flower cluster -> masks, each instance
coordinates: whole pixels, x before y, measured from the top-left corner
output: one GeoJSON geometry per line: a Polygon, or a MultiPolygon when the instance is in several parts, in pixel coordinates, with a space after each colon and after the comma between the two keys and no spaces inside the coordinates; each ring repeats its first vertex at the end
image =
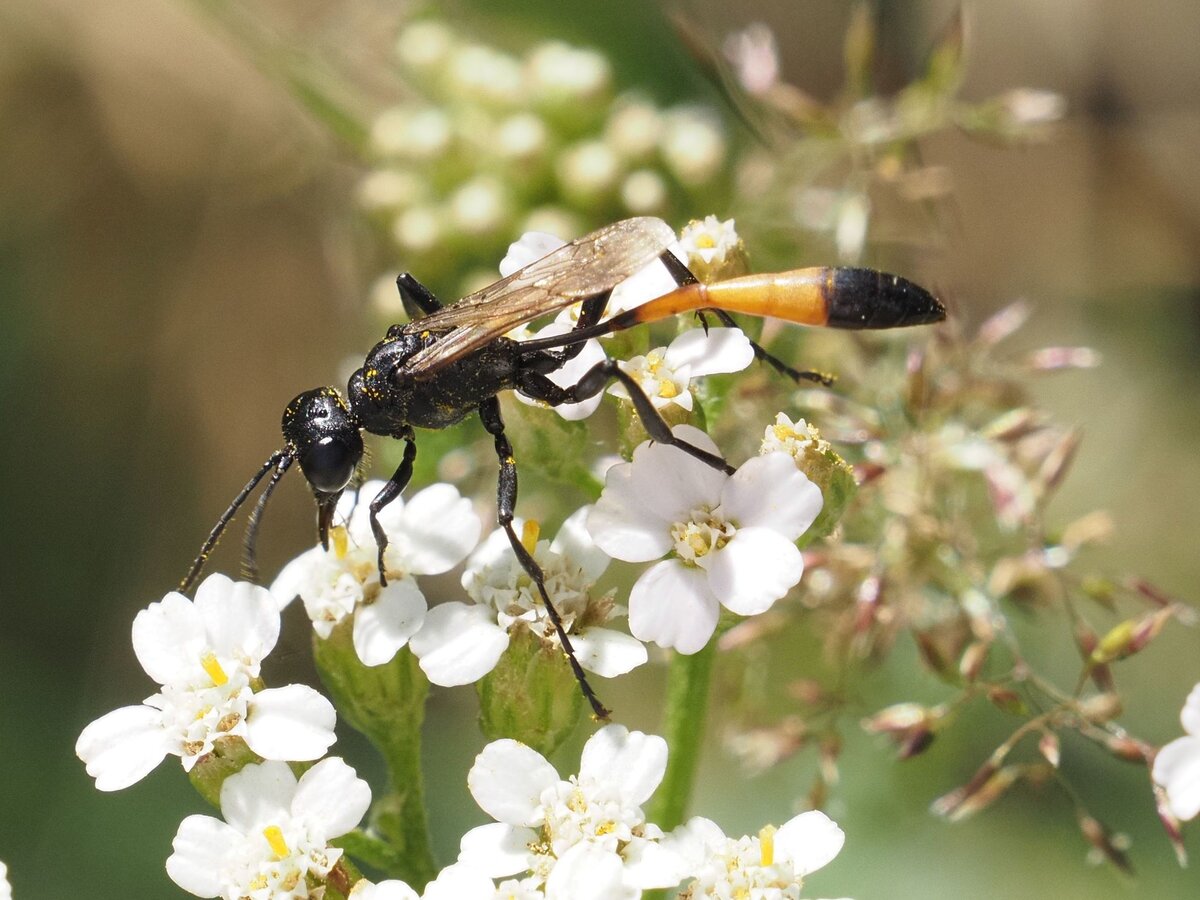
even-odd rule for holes
{"type": "Polygon", "coordinates": [[[389,537],[384,562],[388,575],[386,587],[380,583],[377,545],[369,520],[369,504],[383,487],[383,481],[370,481],[357,491],[348,491],[340,498],[337,513],[345,524],[334,527],[328,550],[317,545],[283,567],[270,589],[281,609],[299,596],[319,638],[328,638],[335,626],[352,616],[354,649],[364,665],[375,666],[389,662],[423,625],[429,606],[414,576],[445,573],[461,562],[477,544],[482,526],[470,503],[450,484],[437,484],[419,491],[406,501],[398,498],[382,509],[379,519],[389,537]]]}
{"type": "MultiPolygon", "coordinates": [[[[458,860],[439,874],[419,896],[425,900],[500,900],[504,898],[567,900],[637,899],[646,889],[682,886],[681,898],[765,897],[796,898],[806,876],[830,862],[840,851],[845,835],[821,812],[802,813],[778,829],[767,825],[757,837],[728,838],[712,820],[696,818],[668,834],[647,821],[641,806],[660,784],[668,760],[664,739],[610,724],[596,733],[584,746],[579,774],[563,781],[544,757],[517,741],[499,740],[485,746],[467,777],[472,796],[496,822],[474,828],[463,837],[458,860]]],[[[418,893],[401,881],[359,882],[350,895],[355,900],[416,900],[418,893]]]]}
{"type": "Polygon", "coordinates": [[[732,88],[745,118],[758,125],[766,145],[739,158],[735,178],[746,205],[762,204],[773,210],[788,209],[795,226],[825,238],[840,261],[852,264],[862,259],[875,208],[893,203],[922,204],[944,200],[954,187],[946,167],[921,163],[918,141],[949,129],[1012,141],[1038,140],[1065,114],[1065,100],[1054,92],[1020,88],[975,104],[958,98],[964,70],[964,27],[961,13],[953,18],[930,53],[922,76],[884,98],[874,88],[877,42],[873,14],[867,5],[857,7],[845,40],[846,84],[840,95],[825,103],[782,79],[775,36],[762,22],[729,34],[719,52],[711,50],[714,66],[723,62],[733,67],[732,88]],[[795,170],[797,158],[809,163],[801,173],[795,170]]]}
{"type": "MultiPolygon", "coordinates": [[[[370,126],[371,169],[359,186],[359,204],[382,227],[408,267],[424,280],[467,294],[503,247],[523,231],[544,231],[570,238],[627,215],[678,215],[678,201],[690,196],[686,209],[707,206],[728,190],[728,138],[716,111],[693,104],[663,109],[641,95],[615,92],[610,62],[597,51],[550,40],[518,56],[460,34],[445,20],[426,18],[407,24],[396,41],[396,59],[418,98],[381,112],[370,126]],[[447,277],[464,278],[464,283],[447,283],[447,277]]],[[[394,293],[385,288],[378,295],[384,315],[396,320],[394,293]]]]}
{"type": "Polygon", "coordinates": [[[75,748],[101,791],[119,790],[135,783],[156,767],[167,754],[179,756],[187,772],[212,752],[220,742],[243,741],[253,753],[265,759],[305,761],[320,758],[334,741],[335,710],[326,698],[305,684],[264,689],[259,667],[278,639],[280,624],[279,610],[267,590],[217,574],[206,579],[197,590],[195,601],[175,592],[137,614],[133,626],[133,649],[144,670],[160,685],[160,690],[139,706],[123,707],[105,715],[84,729],[75,748]]]}

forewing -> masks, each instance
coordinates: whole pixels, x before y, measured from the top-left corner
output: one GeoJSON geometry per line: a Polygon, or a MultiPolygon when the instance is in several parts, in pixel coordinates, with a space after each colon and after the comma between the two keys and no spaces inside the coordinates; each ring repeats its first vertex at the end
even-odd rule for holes
{"type": "Polygon", "coordinates": [[[409,329],[450,332],[411,358],[404,367],[407,375],[419,378],[431,376],[442,367],[524,323],[545,314],[555,312],[581,299],[609,290],[651,263],[676,239],[673,230],[659,218],[641,217],[616,222],[560,247],[539,260],[437,312],[413,322],[409,329]]]}

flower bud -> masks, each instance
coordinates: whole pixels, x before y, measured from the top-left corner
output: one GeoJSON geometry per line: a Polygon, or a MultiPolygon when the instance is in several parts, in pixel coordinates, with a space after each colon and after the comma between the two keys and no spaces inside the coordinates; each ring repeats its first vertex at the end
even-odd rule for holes
{"type": "Polygon", "coordinates": [[[833,531],[857,490],[854,471],[820,435],[817,429],[801,419],[793,422],[782,412],[777,414],[775,423],[766,429],[759,455],[781,450],[792,455],[798,468],[821,490],[824,501],[821,513],[802,539],[809,542],[828,535],[833,531]]]}
{"type": "Polygon", "coordinates": [[[508,647],[493,670],[478,682],[481,727],[486,739],[513,738],[547,756],[551,755],[573,731],[583,710],[584,701],[566,657],[558,646],[542,640],[527,629],[513,629],[508,647]]]}

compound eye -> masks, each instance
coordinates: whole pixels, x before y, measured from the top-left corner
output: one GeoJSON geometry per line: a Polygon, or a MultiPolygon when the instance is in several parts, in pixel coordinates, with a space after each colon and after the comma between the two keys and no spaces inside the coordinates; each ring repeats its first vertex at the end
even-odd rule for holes
{"type": "Polygon", "coordinates": [[[360,439],[351,444],[341,438],[329,436],[320,439],[307,448],[300,458],[300,464],[306,478],[313,488],[324,493],[332,493],[342,490],[350,480],[362,454],[362,444],[360,439]]]}

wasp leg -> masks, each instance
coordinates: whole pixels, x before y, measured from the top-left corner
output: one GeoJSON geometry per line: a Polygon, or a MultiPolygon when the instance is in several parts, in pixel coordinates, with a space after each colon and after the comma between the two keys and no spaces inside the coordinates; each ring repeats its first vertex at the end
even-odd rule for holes
{"type": "Polygon", "coordinates": [[[442,308],[441,303],[432,292],[408,272],[404,272],[397,277],[396,284],[403,306],[411,321],[430,314],[442,308]]]}
{"type": "MultiPolygon", "coordinates": [[[[835,376],[814,370],[798,370],[788,365],[767,351],[760,344],[748,339],[755,356],[759,361],[768,364],[779,373],[795,382],[806,381],[814,382],[826,387],[831,387],[835,381],[835,376]]],[[[734,319],[722,309],[710,309],[697,313],[703,323],[705,312],[710,312],[720,320],[727,327],[739,327],[734,319]]]]}
{"type": "Polygon", "coordinates": [[[648,434],[653,441],[676,447],[689,455],[714,468],[729,474],[735,471],[722,457],[695,446],[673,435],[669,426],[659,413],[638,382],[613,360],[605,360],[590,368],[575,385],[565,388],[557,386],[547,378],[535,372],[520,373],[518,388],[524,394],[554,406],[564,403],[574,403],[594,396],[604,389],[610,380],[615,379],[625,387],[629,394],[634,407],[648,434]]]}
{"type": "Polygon", "coordinates": [[[381,586],[387,586],[387,581],[384,562],[384,556],[388,543],[388,537],[378,518],[379,512],[401,494],[411,479],[416,450],[413,432],[409,429],[400,435],[406,442],[402,461],[391,478],[371,501],[369,507],[369,520],[378,548],[378,558],[377,562],[381,586]]]}
{"type": "Polygon", "coordinates": [[[257,539],[259,527],[268,502],[278,484],[291,465],[294,458],[285,454],[279,461],[266,487],[260,495],[248,519],[244,536],[241,572],[243,579],[258,584],[257,547],[257,539]]]}
{"type": "MultiPolygon", "coordinates": [[[[803,380],[815,382],[827,387],[833,385],[834,377],[827,374],[810,370],[798,370],[788,365],[770,353],[755,341],[749,340],[753,353],[758,360],[769,365],[781,374],[795,382],[803,380]]],[[[681,286],[698,282],[693,273],[668,250],[660,256],[660,260],[676,282],[681,286]]],[[[711,312],[726,327],[739,327],[734,319],[724,310],[714,309],[698,311],[697,315],[707,334],[708,323],[704,313],[711,312]]]]}
{"type": "Polygon", "coordinates": [[[545,609],[555,629],[574,675],[596,718],[606,721],[611,713],[599,700],[593,691],[579,662],[559,614],[548,595],[543,571],[519,539],[512,525],[518,489],[517,472],[511,445],[505,435],[498,399],[493,396],[479,405],[480,418],[486,430],[494,437],[495,447],[500,466],[497,493],[497,523],[504,529],[515,554],[522,567],[536,585],[545,609]]]}
{"type": "MultiPolygon", "coordinates": [[[[522,366],[536,372],[547,374],[557,370],[580,353],[585,345],[587,339],[582,339],[577,342],[567,344],[561,349],[532,352],[522,360],[522,366]]],[[[576,331],[589,328],[598,322],[606,307],[611,294],[610,290],[586,298],[581,301],[581,312],[572,331],[576,331]]],[[[569,337],[569,332],[563,337],[569,337]]]]}

